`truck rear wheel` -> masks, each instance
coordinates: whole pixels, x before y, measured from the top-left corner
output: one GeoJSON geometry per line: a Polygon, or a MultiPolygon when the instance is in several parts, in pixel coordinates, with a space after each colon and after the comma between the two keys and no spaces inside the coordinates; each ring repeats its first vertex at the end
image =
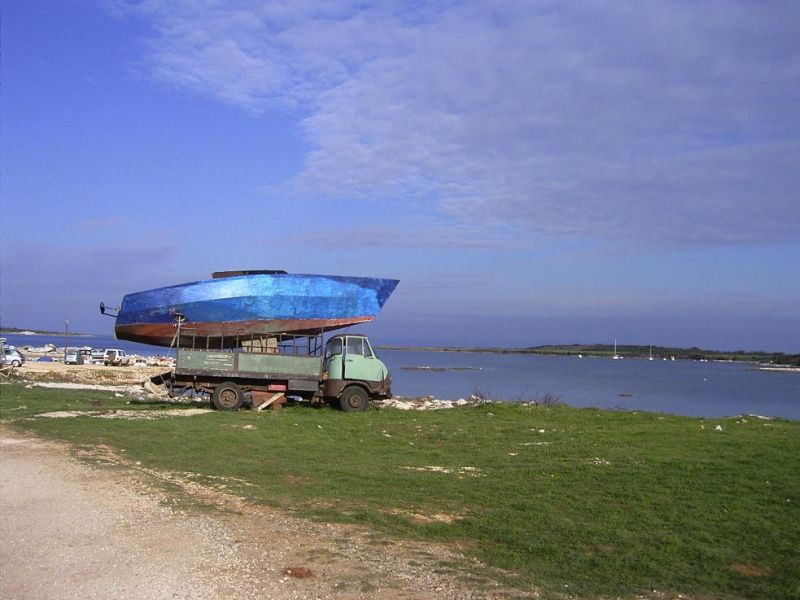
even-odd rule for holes
{"type": "Polygon", "coordinates": [[[242,404],[242,394],[239,386],[231,382],[224,382],[216,386],[212,394],[212,404],[216,409],[229,411],[238,409],[242,404]]]}
{"type": "Polygon", "coordinates": [[[343,411],[348,412],[364,411],[368,408],[369,398],[367,392],[362,388],[358,386],[352,386],[345,389],[342,393],[339,400],[340,406],[343,411]]]}

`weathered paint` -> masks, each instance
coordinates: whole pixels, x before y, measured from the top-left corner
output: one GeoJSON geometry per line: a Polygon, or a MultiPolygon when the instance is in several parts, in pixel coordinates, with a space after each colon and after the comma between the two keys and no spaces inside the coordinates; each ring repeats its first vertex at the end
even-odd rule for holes
{"type": "Polygon", "coordinates": [[[180,349],[177,354],[175,374],[180,375],[194,375],[242,377],[256,377],[262,379],[311,379],[316,382],[320,379],[321,357],[271,354],[193,350],[180,349]]]}
{"type": "MultiPolygon", "coordinates": [[[[374,316],[339,319],[254,320],[245,321],[200,323],[196,322],[185,324],[182,331],[181,345],[185,347],[193,343],[197,346],[204,346],[204,339],[225,336],[225,347],[235,347],[236,336],[240,336],[242,340],[260,336],[287,333],[302,335],[313,335],[373,320],[374,316]]],[[[173,323],[117,325],[115,331],[117,339],[124,339],[159,346],[176,346],[177,325],[173,323]]],[[[216,347],[217,340],[213,339],[212,346],[216,347]]]]}
{"type": "Polygon", "coordinates": [[[183,326],[195,336],[221,336],[281,333],[313,333],[335,329],[372,320],[397,286],[398,280],[368,278],[276,273],[261,273],[207,280],[129,294],[124,297],[116,322],[116,338],[169,347],[174,341],[176,330],[176,313],[183,315],[183,326]]]}

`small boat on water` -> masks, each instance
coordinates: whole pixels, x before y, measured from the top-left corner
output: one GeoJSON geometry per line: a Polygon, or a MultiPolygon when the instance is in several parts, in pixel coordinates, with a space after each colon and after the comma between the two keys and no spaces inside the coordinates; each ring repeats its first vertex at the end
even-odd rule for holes
{"type": "MultiPolygon", "coordinates": [[[[177,324],[181,323],[182,333],[200,340],[212,338],[227,338],[218,343],[226,346],[237,345],[236,341],[227,341],[237,337],[274,335],[282,333],[301,335],[315,334],[373,320],[396,287],[398,280],[324,275],[289,274],[284,271],[227,271],[214,273],[211,279],[128,294],[124,297],[116,317],[115,332],[117,339],[168,347],[175,343],[177,324]]],[[[101,313],[107,309],[101,303],[101,313]]]]}

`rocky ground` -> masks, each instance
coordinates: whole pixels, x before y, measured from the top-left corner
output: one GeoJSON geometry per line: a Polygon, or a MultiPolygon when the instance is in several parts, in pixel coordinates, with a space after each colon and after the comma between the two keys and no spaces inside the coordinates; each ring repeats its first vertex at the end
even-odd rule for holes
{"type": "MultiPolygon", "coordinates": [[[[144,468],[102,446],[79,454],[65,444],[41,440],[0,425],[0,598],[330,598],[345,599],[510,598],[535,597],[535,593],[525,593],[501,588],[482,566],[443,546],[388,539],[362,528],[312,522],[262,506],[252,506],[221,491],[182,479],[179,475],[144,468]]],[[[43,383],[64,382],[82,385],[134,385],[162,370],[128,367],[66,366],[56,363],[26,363],[14,376],[43,383]]]]}
{"type": "Polygon", "coordinates": [[[163,367],[131,366],[118,367],[99,365],[66,365],[60,362],[40,362],[29,360],[21,367],[15,370],[14,376],[30,381],[43,382],[64,382],[90,384],[119,385],[133,385],[140,384],[151,377],[169,371],[163,367]]]}

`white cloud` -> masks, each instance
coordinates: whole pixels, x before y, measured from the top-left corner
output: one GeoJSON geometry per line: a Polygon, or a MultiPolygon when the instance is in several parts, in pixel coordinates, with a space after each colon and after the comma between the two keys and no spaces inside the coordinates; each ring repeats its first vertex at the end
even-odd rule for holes
{"type": "Polygon", "coordinates": [[[155,34],[149,45],[154,74],[160,79],[256,112],[292,107],[301,109],[303,128],[312,147],[304,167],[285,187],[296,194],[334,198],[401,199],[412,204],[433,202],[442,213],[473,223],[513,225],[528,232],[662,243],[744,243],[798,239],[800,228],[800,42],[795,34],[800,10],[794,3],[524,3],[455,3],[431,9],[385,3],[340,3],[333,9],[305,3],[223,2],[163,2],[150,0],[129,9],[150,18],[155,34]]]}

